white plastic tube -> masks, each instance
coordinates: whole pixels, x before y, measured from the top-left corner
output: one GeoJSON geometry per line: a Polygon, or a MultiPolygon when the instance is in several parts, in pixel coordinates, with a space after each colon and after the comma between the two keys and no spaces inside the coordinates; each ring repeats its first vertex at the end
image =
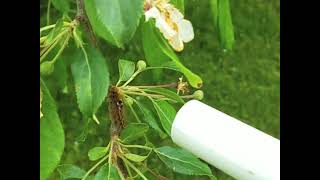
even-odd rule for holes
{"type": "Polygon", "coordinates": [[[241,180],[280,180],[280,142],[279,140],[256,129],[207,105],[195,100],[191,100],[184,105],[178,112],[173,123],[171,132],[172,140],[178,145],[191,152],[198,157],[235,178],[241,180]]]}

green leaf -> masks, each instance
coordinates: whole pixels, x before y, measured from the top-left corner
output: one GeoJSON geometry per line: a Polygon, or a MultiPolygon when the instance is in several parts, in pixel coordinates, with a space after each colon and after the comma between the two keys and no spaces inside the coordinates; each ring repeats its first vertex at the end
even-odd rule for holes
{"type": "Polygon", "coordinates": [[[67,80],[68,76],[67,67],[63,58],[62,57],[58,57],[60,58],[55,62],[55,66],[54,71],[52,75],[52,78],[56,79],[54,80],[57,84],[57,85],[60,89],[61,90],[65,87],[67,86],[67,80]]]}
{"type": "Polygon", "coordinates": [[[147,124],[141,123],[130,123],[121,133],[120,139],[124,142],[128,143],[141,137],[148,131],[149,127],[147,124]]]}
{"type": "Polygon", "coordinates": [[[212,14],[214,27],[215,27],[219,26],[217,25],[218,21],[218,0],[210,0],[210,4],[211,14],[212,14]]]}
{"type": "Polygon", "coordinates": [[[85,142],[86,139],[88,135],[89,131],[89,126],[91,121],[89,120],[91,119],[87,119],[87,122],[84,123],[83,127],[78,127],[81,129],[80,134],[76,137],[75,141],[76,139],[76,142],[81,143],[85,142]]]}
{"type": "Polygon", "coordinates": [[[154,129],[158,132],[161,138],[165,138],[166,136],[166,135],[161,128],[160,128],[158,123],[151,111],[147,108],[141,103],[137,101],[134,101],[137,105],[141,111],[143,115],[143,121],[145,121],[147,123],[154,129]]]}
{"type": "Polygon", "coordinates": [[[175,148],[167,146],[157,148],[154,150],[160,159],[170,168],[174,171],[178,173],[189,175],[205,175],[212,176],[212,173],[208,165],[200,161],[199,159],[189,152],[182,149],[175,148]]]}
{"type": "Polygon", "coordinates": [[[47,76],[51,75],[54,70],[54,62],[50,61],[46,61],[40,64],[40,75],[43,76],[47,76]]]}
{"type": "Polygon", "coordinates": [[[132,161],[137,162],[141,162],[145,160],[149,155],[149,154],[145,156],[143,156],[135,154],[130,153],[126,153],[124,154],[125,158],[126,158],[132,161]]]}
{"type": "MultiPolygon", "coordinates": [[[[85,180],[94,180],[95,177],[93,175],[89,175],[85,180]]],[[[70,180],[72,180],[71,178],[70,180]]]]}
{"type": "Polygon", "coordinates": [[[75,86],[78,104],[81,112],[86,116],[89,117],[96,113],[97,110],[105,98],[107,94],[109,85],[109,74],[107,66],[104,58],[100,52],[91,46],[87,46],[86,51],[88,56],[87,60],[81,50],[76,51],[76,54],[72,57],[74,61],[71,66],[72,74],[75,82],[75,86]]]}
{"type": "Polygon", "coordinates": [[[159,44],[157,37],[154,31],[152,26],[155,25],[150,22],[147,23],[143,23],[142,28],[142,40],[145,57],[149,65],[154,66],[162,66],[162,64],[169,62],[170,62],[170,57],[167,56],[162,50],[159,46],[162,44],[159,44]]]}
{"type": "Polygon", "coordinates": [[[184,14],[184,0],[171,0],[170,3],[173,3],[171,4],[175,5],[176,8],[179,9],[182,14],[184,14]]]}
{"type": "Polygon", "coordinates": [[[121,59],[118,61],[119,75],[119,82],[128,80],[132,75],[134,73],[135,67],[135,63],[131,61],[121,59]]]}
{"type": "Polygon", "coordinates": [[[79,179],[83,177],[86,173],[86,171],[82,169],[77,166],[70,164],[62,164],[64,165],[59,165],[57,168],[57,170],[59,173],[61,177],[61,179],[68,179],[72,178],[79,179]]]}
{"type": "Polygon", "coordinates": [[[210,180],[218,180],[217,177],[216,177],[212,175],[213,176],[209,176],[210,180]]]}
{"type": "Polygon", "coordinates": [[[122,47],[126,43],[132,38],[136,30],[143,12],[143,6],[144,0],[130,0],[130,2],[127,0],[85,0],[85,4],[86,12],[88,16],[93,29],[98,35],[112,44],[118,47],[122,47]]]}
{"type": "Polygon", "coordinates": [[[154,107],[156,110],[163,128],[165,128],[164,129],[168,135],[171,135],[171,130],[172,124],[176,114],[176,110],[166,101],[156,101],[152,100],[154,107]]]}
{"type": "MultiPolygon", "coordinates": [[[[54,66],[54,70],[51,75],[44,78],[44,80],[48,83],[46,84],[51,91],[52,96],[53,96],[54,98],[56,93],[51,90],[62,91],[67,85],[67,79],[68,77],[67,66],[64,62],[68,60],[62,56],[60,56],[58,60],[55,62],[54,66]]],[[[44,64],[46,62],[45,60],[44,64]]]]}
{"type": "Polygon", "coordinates": [[[96,175],[95,176],[94,180],[121,180],[121,179],[118,173],[116,168],[112,165],[110,163],[110,172],[109,169],[109,164],[104,164],[100,169],[96,175]]]}
{"type": "Polygon", "coordinates": [[[88,153],[88,156],[91,161],[94,161],[99,159],[105,156],[107,153],[109,149],[108,147],[95,147],[91,149],[90,149],[88,153]]]}
{"type": "Polygon", "coordinates": [[[55,8],[63,13],[66,12],[68,12],[70,9],[69,1],[67,0],[51,0],[52,3],[55,8]]]}
{"type": "Polygon", "coordinates": [[[144,91],[146,91],[160,94],[168,98],[177,102],[184,103],[184,101],[179,95],[174,92],[164,88],[150,88],[148,89],[144,89],[144,91]]]}
{"type": "Polygon", "coordinates": [[[41,82],[41,89],[43,94],[42,101],[42,106],[41,110],[44,116],[40,120],[40,180],[44,180],[51,174],[58,164],[64,149],[64,132],[58,115],[56,106],[54,100],[42,79],[41,82]]]}
{"type": "Polygon", "coordinates": [[[167,42],[162,36],[159,31],[155,28],[154,23],[150,22],[144,23],[142,29],[143,33],[142,40],[143,44],[143,48],[145,55],[146,59],[151,66],[162,66],[163,64],[167,64],[170,60],[174,62],[176,67],[185,75],[189,82],[192,87],[199,88],[201,87],[203,83],[201,78],[197,75],[192,72],[181,63],[178,57],[171,48],[168,44],[167,42]]]}
{"type": "Polygon", "coordinates": [[[229,0],[219,0],[218,3],[218,21],[219,33],[219,37],[223,47],[229,50],[231,50],[234,43],[234,32],[233,28],[232,19],[230,11],[229,0]]]}
{"type": "Polygon", "coordinates": [[[153,66],[148,68],[153,68],[153,69],[157,68],[162,69],[168,69],[180,72],[182,71],[177,67],[176,63],[172,61],[167,61],[169,62],[166,62],[162,64],[159,66],[153,66]]]}

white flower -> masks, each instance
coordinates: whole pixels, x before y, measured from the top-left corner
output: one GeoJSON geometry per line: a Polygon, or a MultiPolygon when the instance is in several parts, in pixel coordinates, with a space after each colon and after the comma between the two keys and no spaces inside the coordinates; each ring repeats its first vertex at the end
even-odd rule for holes
{"type": "Polygon", "coordinates": [[[184,47],[184,43],[190,42],[194,38],[194,34],[193,29],[191,22],[185,19],[182,13],[171,4],[170,5],[168,0],[148,0],[145,5],[146,9],[145,16],[147,22],[151,18],[153,18],[157,21],[155,25],[169,42],[173,49],[177,51],[182,51],[184,47]]]}

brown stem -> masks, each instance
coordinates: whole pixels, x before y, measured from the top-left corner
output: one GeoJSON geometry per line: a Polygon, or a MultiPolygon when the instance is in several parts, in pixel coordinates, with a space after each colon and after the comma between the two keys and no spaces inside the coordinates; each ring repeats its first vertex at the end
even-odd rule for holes
{"type": "Polygon", "coordinates": [[[122,159],[120,158],[117,159],[117,164],[119,169],[119,173],[120,171],[122,175],[125,179],[126,178],[128,177],[128,173],[124,165],[124,163],[122,159]]]}
{"type": "Polygon", "coordinates": [[[86,31],[90,34],[90,39],[92,44],[97,48],[97,44],[96,37],[92,29],[92,27],[89,20],[85,10],[84,0],[78,0],[76,1],[77,7],[77,11],[75,19],[80,22],[82,22],[85,26],[86,31]]]}
{"type": "Polygon", "coordinates": [[[118,135],[114,134],[111,135],[111,140],[113,143],[112,147],[110,151],[111,155],[111,163],[117,170],[121,178],[122,179],[126,179],[128,176],[128,174],[124,166],[124,163],[122,159],[120,158],[118,158],[118,156],[121,152],[120,146],[118,142],[118,135]]]}
{"type": "Polygon", "coordinates": [[[116,167],[119,173],[121,173],[122,177],[127,178],[128,174],[124,166],[122,159],[119,159],[118,156],[121,152],[120,146],[118,143],[118,137],[119,137],[124,126],[123,111],[123,99],[120,91],[118,87],[112,86],[109,91],[108,96],[108,103],[109,113],[111,121],[110,131],[111,133],[111,141],[113,142],[113,146],[111,151],[112,155],[111,157],[112,157],[111,163],[116,167]]]}
{"type": "Polygon", "coordinates": [[[76,0],[77,8],[76,19],[79,18],[81,19],[84,15],[84,4],[83,0],[76,0]]]}

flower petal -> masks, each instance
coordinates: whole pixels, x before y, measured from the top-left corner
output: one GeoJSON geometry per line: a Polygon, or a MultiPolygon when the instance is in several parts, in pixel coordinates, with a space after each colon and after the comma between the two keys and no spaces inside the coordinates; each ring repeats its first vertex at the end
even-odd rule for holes
{"type": "Polygon", "coordinates": [[[175,32],[173,28],[169,26],[165,20],[166,19],[161,18],[163,17],[159,17],[156,19],[156,23],[155,25],[162,33],[166,39],[171,39],[173,36],[177,34],[177,33],[176,30],[175,32]]]}
{"type": "Polygon", "coordinates": [[[161,7],[162,8],[166,8],[169,4],[170,6],[169,1],[171,0],[155,0],[155,3],[156,5],[161,7]]]}
{"type": "Polygon", "coordinates": [[[170,19],[174,22],[176,23],[182,20],[184,16],[183,15],[179,10],[172,6],[173,7],[167,8],[167,9],[170,14],[170,19]]]}
{"type": "Polygon", "coordinates": [[[194,34],[193,27],[190,21],[183,19],[184,20],[180,21],[177,23],[178,27],[178,33],[183,42],[189,42],[194,39],[194,34]]]}
{"type": "Polygon", "coordinates": [[[155,18],[155,19],[159,17],[160,17],[160,11],[155,7],[150,8],[148,11],[145,12],[145,18],[147,22],[150,18],[155,18]]]}
{"type": "Polygon", "coordinates": [[[178,34],[177,33],[174,37],[173,35],[173,38],[169,39],[169,43],[173,48],[174,50],[179,52],[183,50],[184,46],[183,43],[178,34]]]}

